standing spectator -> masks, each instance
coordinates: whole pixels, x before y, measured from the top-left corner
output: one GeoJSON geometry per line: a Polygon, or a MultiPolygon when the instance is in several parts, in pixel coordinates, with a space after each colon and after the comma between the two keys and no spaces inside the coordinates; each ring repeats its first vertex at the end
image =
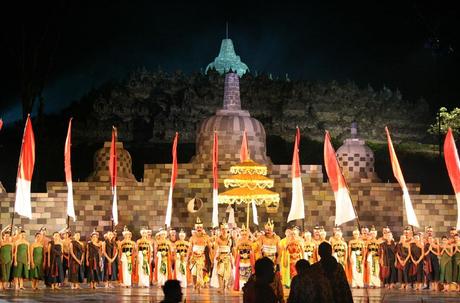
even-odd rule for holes
{"type": "Polygon", "coordinates": [[[163,301],[160,302],[162,303],[177,303],[182,301],[182,297],[183,295],[182,293],[180,281],[176,280],[167,280],[162,287],[163,293],[164,293],[164,297],[163,301]]]}
{"type": "Polygon", "coordinates": [[[267,303],[275,303],[279,302],[279,301],[272,286],[275,277],[274,268],[274,264],[272,260],[267,257],[264,257],[256,261],[255,266],[255,274],[250,277],[248,281],[243,288],[243,303],[256,303],[260,302],[267,303]]]}

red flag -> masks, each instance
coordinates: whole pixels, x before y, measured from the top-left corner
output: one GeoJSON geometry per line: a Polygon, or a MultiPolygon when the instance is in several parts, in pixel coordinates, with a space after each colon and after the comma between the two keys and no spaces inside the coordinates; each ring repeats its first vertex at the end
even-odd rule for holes
{"type": "Polygon", "coordinates": [[[399,162],[394,149],[389,131],[387,127],[385,127],[390,157],[393,173],[396,179],[400,185],[403,192],[403,200],[406,212],[407,220],[410,226],[411,225],[419,228],[419,224],[415,214],[408,190],[400,167],[399,162]]]}
{"type": "Polygon", "coordinates": [[[351,200],[346,183],[339,166],[336,156],[335,151],[331,143],[330,136],[327,130],[325,134],[324,151],[324,157],[325,167],[329,180],[331,186],[334,193],[336,205],[335,224],[340,225],[344,223],[352,220],[356,218],[356,216],[351,200]]]}
{"type": "Polygon", "coordinates": [[[458,153],[453,135],[451,128],[449,128],[445,138],[444,147],[444,156],[447,169],[455,194],[457,202],[457,230],[460,230],[460,162],[458,153]]]}
{"type": "Polygon", "coordinates": [[[0,131],[2,129],[3,125],[3,121],[0,117],[0,131]]]}
{"type": "Polygon", "coordinates": [[[172,155],[173,158],[172,165],[171,182],[169,191],[167,208],[166,212],[165,225],[168,227],[170,227],[172,215],[172,199],[173,191],[176,181],[178,173],[177,154],[178,134],[176,131],[175,137],[173,142],[172,155]]]}
{"type": "Polygon", "coordinates": [[[288,222],[299,219],[304,219],[305,217],[304,205],[303,192],[301,178],[301,172],[299,156],[300,132],[299,128],[297,126],[296,133],[291,170],[292,184],[292,195],[291,206],[287,221],[288,222]]]}
{"type": "Polygon", "coordinates": [[[117,130],[114,126],[112,129],[112,138],[110,150],[109,167],[110,174],[111,180],[111,184],[113,200],[112,209],[112,216],[114,225],[118,225],[118,216],[117,193],[117,155],[116,150],[117,134],[117,130]]]}
{"type": "Polygon", "coordinates": [[[213,204],[212,223],[213,227],[217,227],[219,225],[218,220],[218,138],[217,131],[214,131],[213,152],[213,161],[212,165],[213,171],[213,204]]]}
{"type": "Polygon", "coordinates": [[[71,132],[72,118],[70,118],[69,122],[67,135],[65,143],[64,160],[65,175],[68,193],[67,191],[67,215],[73,218],[74,222],[76,219],[74,207],[73,192],[72,176],[71,167],[71,132]]]}
{"type": "Polygon", "coordinates": [[[16,187],[15,208],[15,212],[30,219],[32,218],[31,197],[31,182],[34,168],[35,156],[35,142],[30,115],[28,115],[26,122],[22,143],[19,161],[16,187]]]}
{"type": "Polygon", "coordinates": [[[243,162],[244,162],[250,159],[249,154],[247,138],[246,130],[243,131],[242,143],[240,151],[240,161],[243,162]]]}

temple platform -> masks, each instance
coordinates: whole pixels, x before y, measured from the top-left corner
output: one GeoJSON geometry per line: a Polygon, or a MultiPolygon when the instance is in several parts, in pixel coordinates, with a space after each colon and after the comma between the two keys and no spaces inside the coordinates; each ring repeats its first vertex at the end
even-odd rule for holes
{"type": "MultiPolygon", "coordinates": [[[[36,291],[31,290],[30,288],[19,292],[14,290],[0,291],[0,302],[77,302],[89,301],[96,302],[160,302],[163,298],[163,294],[160,288],[154,287],[148,289],[138,288],[127,289],[125,288],[116,288],[110,289],[100,288],[95,290],[91,290],[85,287],[80,290],[73,290],[66,288],[56,291],[49,289],[42,288],[36,291]]],[[[451,292],[445,293],[441,292],[421,291],[409,291],[378,289],[353,289],[354,303],[375,302],[380,302],[391,303],[396,302],[415,303],[428,302],[432,303],[451,302],[460,302],[460,292],[451,292]]],[[[203,289],[200,294],[196,293],[193,289],[189,288],[183,291],[184,295],[183,302],[224,302],[233,303],[242,302],[242,293],[230,291],[224,295],[218,293],[216,289],[203,289]]],[[[285,290],[286,299],[290,290],[285,290]]]]}

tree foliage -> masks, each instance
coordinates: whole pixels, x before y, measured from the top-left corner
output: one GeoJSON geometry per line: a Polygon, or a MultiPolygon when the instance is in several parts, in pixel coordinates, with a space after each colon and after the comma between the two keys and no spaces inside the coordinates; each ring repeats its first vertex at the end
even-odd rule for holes
{"type": "Polygon", "coordinates": [[[455,108],[449,112],[446,107],[441,107],[437,113],[435,123],[431,124],[428,130],[429,133],[435,135],[441,135],[446,134],[449,127],[451,128],[455,135],[460,135],[460,108],[455,108]]]}

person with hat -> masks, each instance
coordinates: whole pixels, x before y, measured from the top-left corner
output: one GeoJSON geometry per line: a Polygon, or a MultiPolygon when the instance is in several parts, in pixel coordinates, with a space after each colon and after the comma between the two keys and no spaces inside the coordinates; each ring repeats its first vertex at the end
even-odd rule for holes
{"type": "Polygon", "coordinates": [[[154,282],[156,282],[159,287],[163,286],[166,281],[172,278],[172,247],[171,243],[167,238],[167,231],[161,228],[156,235],[156,241],[154,250],[155,254],[155,266],[153,276],[154,282]]]}
{"type": "Polygon", "coordinates": [[[92,289],[96,289],[97,285],[100,281],[101,277],[101,265],[100,261],[101,257],[101,244],[99,240],[99,234],[95,229],[91,234],[90,240],[87,244],[86,249],[86,253],[87,281],[92,289]]]}
{"type": "Polygon", "coordinates": [[[377,231],[373,225],[370,231],[368,240],[365,245],[365,254],[364,258],[365,262],[364,273],[364,281],[368,283],[369,287],[375,288],[380,287],[381,283],[380,276],[380,261],[379,250],[380,244],[377,238],[377,231]]]}
{"type": "Polygon", "coordinates": [[[150,274],[151,276],[150,267],[150,260],[153,253],[153,248],[150,242],[147,237],[148,235],[148,229],[144,227],[140,229],[141,238],[137,240],[136,244],[137,248],[137,252],[138,286],[146,288],[150,286],[150,274]]]}
{"type": "Polygon", "coordinates": [[[259,243],[260,255],[263,257],[267,257],[272,260],[275,266],[279,267],[279,255],[281,251],[280,246],[280,238],[274,232],[274,225],[272,220],[268,219],[267,223],[264,226],[265,231],[263,235],[261,235],[259,239],[259,243]]]}
{"type": "Polygon", "coordinates": [[[240,237],[236,244],[234,248],[235,269],[235,279],[233,287],[234,291],[241,291],[243,287],[250,277],[254,270],[255,258],[252,242],[249,238],[248,230],[243,223],[240,233],[240,237]]]}
{"type": "Polygon", "coordinates": [[[74,232],[73,239],[70,244],[70,248],[69,271],[68,280],[71,284],[71,289],[80,289],[80,283],[83,283],[85,274],[84,275],[85,260],[86,260],[85,256],[85,252],[84,243],[80,240],[80,236],[81,236],[79,232],[74,232]]]}
{"type": "Polygon", "coordinates": [[[120,241],[118,254],[119,258],[119,269],[118,267],[119,275],[119,279],[122,287],[131,287],[133,282],[136,280],[136,274],[135,265],[136,263],[134,258],[135,250],[135,242],[131,240],[132,234],[125,225],[123,232],[122,231],[123,240],[120,241]]]}
{"type": "Polygon", "coordinates": [[[104,271],[103,280],[105,283],[105,287],[108,288],[113,287],[110,283],[118,280],[118,249],[117,245],[115,241],[114,234],[112,231],[108,231],[105,236],[105,240],[101,243],[102,245],[103,265],[104,271]]]}
{"type": "Polygon", "coordinates": [[[364,263],[363,261],[365,249],[365,242],[361,239],[360,234],[359,228],[357,226],[353,232],[353,239],[350,240],[348,244],[348,256],[350,267],[350,273],[351,287],[362,288],[364,287],[364,279],[363,275],[364,269],[364,263]]]}
{"type": "Polygon", "coordinates": [[[182,288],[186,288],[188,284],[189,276],[189,270],[187,264],[187,259],[190,243],[186,239],[186,233],[182,228],[179,233],[179,240],[176,241],[175,246],[175,278],[179,281],[182,288]]]}
{"type": "Polygon", "coordinates": [[[205,232],[203,228],[203,224],[198,216],[195,225],[195,232],[190,239],[190,243],[191,247],[188,253],[188,262],[193,280],[193,285],[195,290],[200,294],[200,289],[204,286],[205,280],[205,276],[209,271],[207,264],[207,258],[211,259],[210,258],[211,250],[211,246],[209,236],[205,232]]]}
{"type": "Polygon", "coordinates": [[[231,251],[232,243],[228,230],[228,224],[224,221],[220,226],[220,232],[216,240],[216,245],[214,263],[214,268],[211,279],[211,286],[213,287],[220,288],[217,293],[224,293],[227,288],[228,290],[231,276],[233,263],[231,251]]]}

